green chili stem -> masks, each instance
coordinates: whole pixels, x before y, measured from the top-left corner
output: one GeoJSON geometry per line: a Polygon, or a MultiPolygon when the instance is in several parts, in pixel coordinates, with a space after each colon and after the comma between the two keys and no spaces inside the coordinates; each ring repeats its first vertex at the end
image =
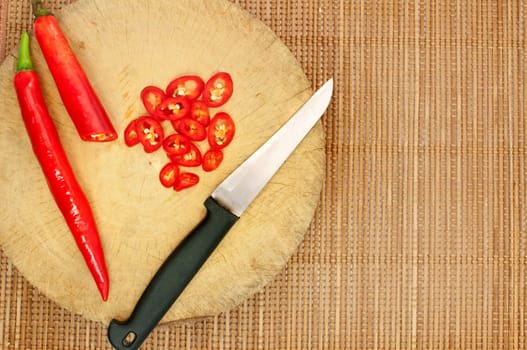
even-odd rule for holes
{"type": "Polygon", "coordinates": [[[16,68],[17,72],[24,70],[33,70],[33,65],[31,60],[30,51],[30,38],[28,32],[23,32],[20,43],[19,56],[17,63],[17,67],[16,68]]]}
{"type": "Polygon", "coordinates": [[[51,11],[49,9],[45,7],[42,0],[32,0],[32,6],[34,17],[37,18],[37,17],[51,15],[51,11]]]}

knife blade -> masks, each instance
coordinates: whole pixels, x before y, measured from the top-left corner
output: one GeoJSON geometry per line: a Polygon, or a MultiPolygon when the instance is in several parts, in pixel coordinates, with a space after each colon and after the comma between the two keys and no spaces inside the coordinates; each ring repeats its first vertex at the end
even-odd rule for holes
{"type": "Polygon", "coordinates": [[[312,95],[278,131],[248,158],[221,183],[206,200],[204,204],[207,210],[205,218],[185,238],[174,250],[160,267],[138,301],[128,320],[124,321],[112,320],[108,327],[107,336],[113,347],[119,350],[137,350],[161,320],[223,238],[312,128],[325,112],[330,102],[333,90],[333,80],[330,79],[312,95]]]}

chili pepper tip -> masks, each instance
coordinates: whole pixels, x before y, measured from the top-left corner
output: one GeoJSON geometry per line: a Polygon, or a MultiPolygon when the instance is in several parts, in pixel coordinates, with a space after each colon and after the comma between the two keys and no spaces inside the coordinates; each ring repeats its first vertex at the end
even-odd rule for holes
{"type": "Polygon", "coordinates": [[[109,284],[107,283],[101,283],[103,284],[99,284],[98,287],[100,293],[103,301],[107,301],[108,300],[109,290],[109,284]]]}
{"type": "Polygon", "coordinates": [[[28,32],[23,32],[21,38],[19,52],[19,57],[17,63],[17,69],[16,67],[17,72],[24,70],[32,70],[33,68],[30,53],[30,38],[28,32]]]}

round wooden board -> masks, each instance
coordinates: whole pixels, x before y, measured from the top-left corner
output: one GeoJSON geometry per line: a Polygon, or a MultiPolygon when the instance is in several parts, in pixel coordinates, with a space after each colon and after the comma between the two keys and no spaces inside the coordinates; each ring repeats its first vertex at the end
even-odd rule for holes
{"type": "MultiPolygon", "coordinates": [[[[235,5],[225,0],[163,0],[153,1],[131,0],[80,0],[55,14],[120,135],[119,141],[101,144],[82,142],[64,108],[35,39],[31,45],[35,68],[41,76],[43,93],[72,166],[92,205],[103,243],[111,282],[109,302],[102,302],[94,283],[50,194],[44,177],[32,151],[21,117],[12,82],[17,52],[13,52],[0,66],[0,164],[0,189],[2,196],[0,215],[0,245],[20,272],[43,293],[60,305],[89,319],[107,322],[112,318],[126,319],[153,275],[165,258],[205,214],[203,202],[216,186],[248,156],[270,137],[313,92],[301,68],[289,50],[270,29],[235,5]],[[217,71],[231,72],[236,90],[231,100],[219,109],[230,113],[237,123],[236,140],[226,149],[224,162],[216,172],[208,173],[197,170],[202,180],[197,187],[179,193],[163,188],[158,182],[158,172],[168,159],[161,152],[147,155],[139,147],[129,148],[123,144],[122,133],[128,121],[145,113],[138,96],[142,88],[151,84],[163,87],[175,76],[191,73],[207,78],[217,71]]],[[[312,219],[322,187],[325,156],[322,124],[318,124],[229,233],[201,270],[164,318],[163,322],[217,314],[233,307],[270,282],[283,267],[297,247],[312,219]]]]}

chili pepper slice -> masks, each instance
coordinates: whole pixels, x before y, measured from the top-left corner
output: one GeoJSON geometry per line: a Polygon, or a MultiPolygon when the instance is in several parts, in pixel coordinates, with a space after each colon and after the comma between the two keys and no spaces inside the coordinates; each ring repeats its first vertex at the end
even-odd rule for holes
{"type": "Polygon", "coordinates": [[[32,66],[29,49],[29,37],[28,33],[23,33],[20,45],[20,53],[17,65],[17,72],[14,78],[14,83],[24,123],[35,155],[46,178],[49,189],[55,200],[96,283],[103,300],[107,301],[109,290],[109,280],[102,248],[97,227],[88,201],[75,176],[64,150],[42,95],[39,78],[32,66]]]}
{"type": "Polygon", "coordinates": [[[139,143],[140,143],[139,135],[137,131],[137,118],[129,123],[125,129],[124,133],[124,137],[125,143],[127,146],[131,147],[139,143]]]}
{"type": "Polygon", "coordinates": [[[163,90],[155,86],[146,86],[141,92],[141,99],[144,106],[147,111],[151,116],[155,116],[157,107],[159,106],[166,97],[163,90]]]}
{"type": "Polygon", "coordinates": [[[191,118],[196,120],[201,124],[206,127],[209,125],[210,121],[210,112],[208,107],[205,102],[201,101],[194,101],[191,106],[190,115],[191,118]]]}
{"type": "Polygon", "coordinates": [[[209,172],[214,170],[218,168],[222,161],[224,156],[223,152],[220,150],[216,150],[212,149],[208,151],[203,155],[202,163],[202,167],[204,171],[209,172]]]}
{"type": "Polygon", "coordinates": [[[170,82],[166,89],[167,96],[171,97],[182,96],[187,98],[191,101],[197,99],[201,95],[204,88],[205,83],[199,76],[193,75],[186,75],[177,78],[170,82]]]}
{"type": "Polygon", "coordinates": [[[201,141],[207,139],[207,132],[204,126],[196,120],[188,117],[185,117],[172,122],[174,129],[185,136],[189,139],[193,141],[201,141]]]}
{"type": "Polygon", "coordinates": [[[157,120],[152,117],[147,116],[143,116],[138,118],[135,122],[139,140],[143,146],[145,152],[151,153],[161,148],[164,138],[164,131],[162,126],[157,120]]]}
{"type": "Polygon", "coordinates": [[[229,100],[233,93],[233,81],[229,73],[223,72],[218,72],[209,79],[205,85],[203,93],[203,101],[210,107],[219,107],[225,104],[229,100]]]}
{"type": "Polygon", "coordinates": [[[190,149],[187,153],[178,155],[172,154],[173,155],[168,155],[170,160],[174,163],[182,166],[189,167],[196,167],[201,165],[202,159],[201,151],[199,149],[194,143],[190,143],[190,149]]]}
{"type": "Polygon", "coordinates": [[[55,17],[49,10],[42,7],[42,1],[33,1],[34,12],[36,17],[34,24],[34,34],[37,39],[64,105],[74,124],[82,140],[102,142],[116,140],[117,134],[106,112],[94,90],[77,58],[71,48],[55,17]]]}
{"type": "Polygon", "coordinates": [[[165,138],[163,142],[163,147],[167,155],[182,155],[188,153],[191,149],[191,142],[184,136],[180,134],[172,134],[165,138]]]}
{"type": "Polygon", "coordinates": [[[194,186],[199,183],[199,176],[193,173],[189,172],[184,172],[186,173],[182,173],[178,176],[176,181],[174,185],[174,190],[179,192],[180,191],[187,188],[194,186]]]}
{"type": "Polygon", "coordinates": [[[171,162],[169,162],[162,168],[159,174],[159,178],[161,183],[164,187],[169,188],[174,186],[179,175],[179,167],[175,164],[171,162]]]}
{"type": "Polygon", "coordinates": [[[166,98],[156,109],[156,115],[160,118],[166,120],[176,120],[184,117],[188,115],[190,111],[191,105],[190,101],[186,97],[180,96],[170,98],[166,98]]]}
{"type": "Polygon", "coordinates": [[[211,148],[216,150],[224,148],[231,143],[234,137],[235,133],[235,125],[233,120],[229,114],[224,112],[218,112],[211,121],[208,131],[208,141],[211,148]]]}

